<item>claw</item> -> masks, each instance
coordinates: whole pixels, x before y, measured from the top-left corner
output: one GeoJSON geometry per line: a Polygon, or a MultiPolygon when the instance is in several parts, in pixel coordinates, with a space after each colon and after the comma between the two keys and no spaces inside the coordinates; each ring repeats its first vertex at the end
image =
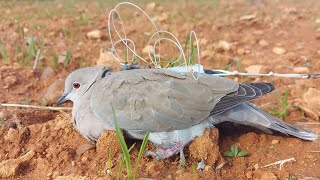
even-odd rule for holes
{"type": "Polygon", "coordinates": [[[180,166],[185,166],[186,162],[184,154],[183,149],[184,146],[180,143],[177,143],[176,145],[169,149],[156,149],[156,151],[146,151],[146,155],[149,156],[153,156],[154,158],[154,160],[159,160],[169,158],[174,155],[178,153],[180,153],[180,161],[179,159],[180,166]]]}

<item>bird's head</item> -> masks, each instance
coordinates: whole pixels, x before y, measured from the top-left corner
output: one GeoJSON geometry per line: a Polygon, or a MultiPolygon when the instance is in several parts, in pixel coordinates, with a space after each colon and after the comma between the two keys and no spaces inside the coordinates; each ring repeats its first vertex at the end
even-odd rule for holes
{"type": "Polygon", "coordinates": [[[94,67],[91,67],[79,69],[74,71],[68,75],[65,81],[65,85],[63,94],[62,95],[56,102],[57,106],[69,100],[76,102],[76,101],[81,99],[81,98],[91,87],[96,81],[100,77],[104,76],[106,72],[111,71],[111,68],[109,68],[102,66],[98,66],[94,67]]]}

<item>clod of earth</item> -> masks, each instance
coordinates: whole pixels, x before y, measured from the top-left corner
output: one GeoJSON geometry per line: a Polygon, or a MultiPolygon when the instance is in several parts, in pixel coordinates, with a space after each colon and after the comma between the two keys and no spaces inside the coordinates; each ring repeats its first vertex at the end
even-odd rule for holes
{"type": "Polygon", "coordinates": [[[8,178],[8,177],[16,175],[16,174],[21,166],[25,163],[27,163],[35,154],[36,153],[32,150],[31,150],[24,155],[15,159],[11,159],[0,162],[0,177],[3,178],[8,178]]]}

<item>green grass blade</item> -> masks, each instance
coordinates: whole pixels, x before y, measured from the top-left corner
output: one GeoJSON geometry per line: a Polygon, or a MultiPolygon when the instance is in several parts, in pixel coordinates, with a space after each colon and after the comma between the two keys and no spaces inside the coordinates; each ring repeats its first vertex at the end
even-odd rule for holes
{"type": "Polygon", "coordinates": [[[1,47],[0,51],[1,49],[1,55],[4,60],[5,63],[8,64],[8,55],[6,50],[2,44],[0,42],[0,49],[1,47]]]}
{"type": "Polygon", "coordinates": [[[131,165],[129,151],[125,141],[122,133],[120,129],[117,121],[113,104],[111,104],[112,107],[113,117],[115,124],[116,133],[118,137],[119,143],[120,141],[120,146],[122,150],[124,157],[126,165],[127,171],[127,178],[130,179],[131,179],[131,165]]]}
{"type": "Polygon", "coordinates": [[[63,66],[64,64],[64,69],[66,69],[71,60],[72,56],[72,55],[70,51],[67,51],[65,60],[64,61],[63,66]]]}
{"type": "Polygon", "coordinates": [[[192,164],[192,168],[193,180],[197,180],[197,176],[196,171],[197,169],[196,164],[192,164]]]}
{"type": "Polygon", "coordinates": [[[133,174],[133,179],[136,179],[136,175],[138,168],[140,160],[143,154],[146,147],[147,142],[149,138],[150,132],[147,132],[147,133],[144,138],[141,145],[138,156],[136,160],[135,166],[133,174]]]}

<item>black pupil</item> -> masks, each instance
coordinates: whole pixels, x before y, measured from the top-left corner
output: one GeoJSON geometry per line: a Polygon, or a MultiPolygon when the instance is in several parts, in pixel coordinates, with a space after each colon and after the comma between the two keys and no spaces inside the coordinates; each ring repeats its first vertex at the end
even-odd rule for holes
{"type": "Polygon", "coordinates": [[[75,83],[73,84],[74,88],[78,89],[80,86],[80,84],[79,83],[75,83]]]}

